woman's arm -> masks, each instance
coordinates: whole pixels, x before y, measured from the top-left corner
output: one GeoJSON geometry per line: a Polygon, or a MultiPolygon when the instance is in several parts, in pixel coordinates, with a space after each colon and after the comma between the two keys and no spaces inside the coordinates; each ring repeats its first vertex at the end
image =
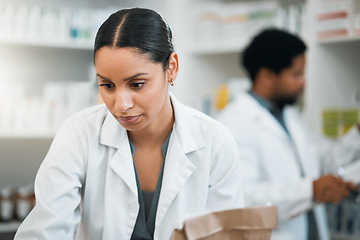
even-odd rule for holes
{"type": "Polygon", "coordinates": [[[214,156],[211,168],[208,200],[207,205],[207,209],[210,211],[214,211],[244,207],[244,196],[242,180],[242,176],[238,152],[234,138],[227,129],[221,129],[217,137],[213,138],[217,140],[216,144],[213,144],[214,147],[213,152],[214,156]]]}
{"type": "Polygon", "coordinates": [[[16,240],[25,239],[44,239],[59,240],[74,239],[74,233],[81,218],[80,210],[81,194],[81,189],[84,183],[85,169],[81,142],[73,123],[68,120],[59,131],[54,140],[45,159],[39,169],[35,181],[35,185],[36,205],[21,225],[18,230],[15,237],[16,240]]]}

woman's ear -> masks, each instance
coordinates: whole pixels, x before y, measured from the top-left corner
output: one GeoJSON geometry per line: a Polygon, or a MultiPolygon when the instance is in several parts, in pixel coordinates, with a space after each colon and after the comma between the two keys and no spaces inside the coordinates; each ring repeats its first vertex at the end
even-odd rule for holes
{"type": "Polygon", "coordinates": [[[176,52],[172,52],[169,58],[168,63],[168,67],[166,71],[167,75],[167,80],[169,83],[173,83],[175,80],[177,76],[179,68],[178,56],[176,52]]]}

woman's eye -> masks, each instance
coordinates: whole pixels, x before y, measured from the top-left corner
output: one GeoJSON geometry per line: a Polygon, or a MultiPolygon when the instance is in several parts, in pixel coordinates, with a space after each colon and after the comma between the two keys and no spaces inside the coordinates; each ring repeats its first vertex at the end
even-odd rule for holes
{"type": "Polygon", "coordinates": [[[132,83],[129,85],[133,88],[140,88],[141,87],[146,83],[142,82],[135,82],[137,83],[132,83]]]}
{"type": "Polygon", "coordinates": [[[99,84],[100,87],[104,87],[108,89],[111,89],[112,87],[112,85],[110,84],[99,84]]]}

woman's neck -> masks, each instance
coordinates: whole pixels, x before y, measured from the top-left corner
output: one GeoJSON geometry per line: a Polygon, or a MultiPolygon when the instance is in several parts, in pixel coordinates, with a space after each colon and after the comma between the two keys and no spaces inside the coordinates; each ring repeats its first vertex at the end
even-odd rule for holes
{"type": "Polygon", "coordinates": [[[175,118],[174,112],[170,98],[169,97],[169,102],[165,104],[161,114],[155,119],[145,128],[139,131],[128,131],[128,135],[131,141],[134,146],[147,146],[145,147],[162,145],[166,140],[172,129],[175,118]]]}

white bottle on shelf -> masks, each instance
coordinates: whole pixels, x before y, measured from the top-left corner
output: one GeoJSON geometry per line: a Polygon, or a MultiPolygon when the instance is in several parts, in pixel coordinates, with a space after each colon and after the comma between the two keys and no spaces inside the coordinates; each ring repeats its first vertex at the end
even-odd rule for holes
{"type": "Polygon", "coordinates": [[[24,5],[20,5],[16,7],[16,14],[14,19],[15,21],[15,38],[19,40],[24,40],[24,38],[28,35],[29,27],[29,20],[28,22],[29,16],[29,10],[28,6],[24,5]]]}
{"type": "Polygon", "coordinates": [[[6,4],[5,6],[4,4],[3,17],[4,18],[2,18],[4,22],[3,23],[4,28],[2,31],[5,39],[10,38],[14,36],[15,23],[14,19],[15,13],[15,6],[11,4],[6,4]]]}
{"type": "Polygon", "coordinates": [[[16,190],[15,201],[15,214],[17,219],[21,221],[25,219],[32,209],[34,205],[34,198],[33,185],[29,185],[21,187],[20,187],[16,190]]]}
{"type": "Polygon", "coordinates": [[[41,14],[42,9],[40,6],[36,5],[29,7],[29,27],[28,38],[32,40],[32,39],[36,39],[40,36],[42,31],[41,26],[41,14]]]}
{"type": "Polygon", "coordinates": [[[69,41],[71,32],[70,26],[70,22],[71,14],[68,8],[60,8],[59,11],[59,39],[62,41],[69,41]]]}
{"type": "Polygon", "coordinates": [[[13,190],[9,187],[5,187],[7,188],[2,188],[0,191],[0,222],[8,222],[13,220],[14,218],[14,207],[13,194],[13,190]]]}

